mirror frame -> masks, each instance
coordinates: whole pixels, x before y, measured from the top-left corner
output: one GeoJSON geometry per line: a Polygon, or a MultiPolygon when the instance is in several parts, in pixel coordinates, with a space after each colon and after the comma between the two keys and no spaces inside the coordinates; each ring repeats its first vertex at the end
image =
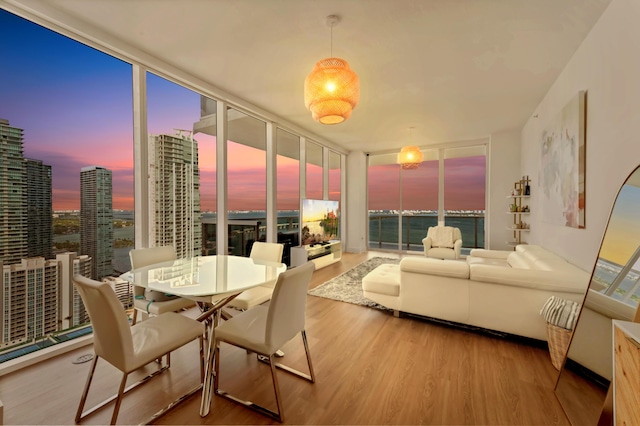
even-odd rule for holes
{"type": "MultiPolygon", "coordinates": [[[[562,363],[562,367],[559,371],[554,388],[554,392],[567,417],[572,424],[593,424],[604,425],[613,424],[613,411],[612,382],[603,377],[601,378],[609,382],[608,386],[603,383],[595,384],[592,379],[579,376],[567,367],[567,362],[576,331],[581,323],[585,306],[593,281],[600,255],[615,208],[622,190],[636,173],[640,174],[640,164],[630,172],[619,188],[609,211],[608,218],[603,231],[598,251],[594,263],[577,319],[562,363]],[[565,399],[564,390],[560,392],[561,379],[569,375],[578,377],[585,385],[581,384],[577,387],[567,390],[575,396],[579,395],[586,400],[577,401],[570,398],[565,399]],[[592,388],[585,392],[584,385],[592,388]],[[589,406],[592,410],[584,410],[589,406]]],[[[636,309],[632,319],[633,322],[640,322],[640,304],[636,309]]],[[[613,341],[609,343],[612,351],[613,341]]],[[[566,387],[571,388],[571,384],[567,384],[566,387]]],[[[568,377],[567,381],[574,381],[568,377]]],[[[598,376],[597,372],[592,373],[598,376]]],[[[640,247],[640,240],[638,246],[640,247]]]]}

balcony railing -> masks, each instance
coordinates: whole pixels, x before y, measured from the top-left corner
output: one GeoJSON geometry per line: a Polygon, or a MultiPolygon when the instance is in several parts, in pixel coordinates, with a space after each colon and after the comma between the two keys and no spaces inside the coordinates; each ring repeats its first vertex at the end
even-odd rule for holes
{"type": "MultiPolygon", "coordinates": [[[[369,248],[374,248],[397,250],[399,241],[398,234],[398,224],[399,216],[390,214],[386,215],[369,215],[369,248]]],[[[438,222],[437,216],[425,215],[408,215],[402,217],[402,237],[401,246],[403,250],[412,251],[419,251],[423,249],[422,240],[426,235],[427,229],[432,226],[437,226],[438,222]]],[[[462,234],[463,248],[467,249],[484,247],[484,215],[452,215],[445,217],[445,225],[459,228],[462,234]]]]}

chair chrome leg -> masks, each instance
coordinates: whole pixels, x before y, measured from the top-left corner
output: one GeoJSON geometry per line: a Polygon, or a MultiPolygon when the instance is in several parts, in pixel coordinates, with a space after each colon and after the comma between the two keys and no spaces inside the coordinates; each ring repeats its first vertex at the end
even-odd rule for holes
{"type": "Polygon", "coordinates": [[[280,422],[284,422],[284,417],[283,410],[281,404],[282,404],[277,377],[276,367],[274,361],[274,354],[269,357],[269,362],[272,378],[275,395],[277,408],[277,420],[280,422]]]}
{"type": "Polygon", "coordinates": [[[75,423],[79,423],[82,418],[82,414],[92,380],[92,379],[97,363],[99,357],[95,354],[94,356],[83,392],[75,418],[75,423]]]}
{"type": "Polygon", "coordinates": [[[111,420],[111,425],[115,425],[116,424],[116,420],[118,415],[123,396],[126,383],[128,375],[127,373],[124,373],[121,382],[116,400],[114,409],[111,420]]]}
{"type": "Polygon", "coordinates": [[[204,381],[204,363],[205,359],[204,348],[204,337],[200,335],[199,340],[200,361],[199,363],[200,365],[200,369],[201,383],[205,382],[204,381]]]}
{"type": "Polygon", "coordinates": [[[136,324],[137,321],[138,311],[135,307],[133,310],[132,326],[136,324]]]}
{"type": "Polygon", "coordinates": [[[308,343],[305,330],[302,330],[301,333],[303,341],[307,359],[310,375],[310,381],[315,384],[315,376],[313,368],[309,350],[308,343]]]}
{"type": "MultiPolygon", "coordinates": [[[[78,413],[76,416],[76,423],[79,423],[83,419],[89,416],[103,408],[110,403],[126,394],[132,390],[144,384],[154,377],[169,369],[165,365],[136,382],[130,385],[125,389],[123,390],[122,395],[118,394],[114,395],[98,404],[85,412],[82,412],[87,396],[89,387],[95,366],[94,364],[86,385],[85,390],[81,399],[81,403],[78,409],[78,413]]],[[[94,363],[96,362],[98,357],[94,355],[94,363]]],[[[126,375],[124,381],[126,384],[126,375]]],[[[196,390],[200,388],[199,384],[196,390]]]]}

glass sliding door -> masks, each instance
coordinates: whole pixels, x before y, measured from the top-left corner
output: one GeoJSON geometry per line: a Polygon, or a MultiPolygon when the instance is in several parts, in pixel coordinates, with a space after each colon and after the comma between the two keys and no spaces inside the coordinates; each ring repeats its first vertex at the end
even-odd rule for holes
{"type": "Polygon", "coordinates": [[[461,230],[463,243],[463,252],[467,253],[472,248],[479,248],[484,247],[484,228],[486,181],[486,162],[485,145],[468,147],[444,149],[444,209],[445,225],[456,227],[461,230]]]}
{"type": "Polygon", "coordinates": [[[250,116],[233,108],[229,108],[227,118],[228,139],[227,144],[227,183],[228,199],[229,241],[228,252],[233,255],[248,256],[253,242],[266,239],[266,181],[267,177],[266,168],[266,122],[250,116]]]}
{"type": "Polygon", "coordinates": [[[438,225],[438,187],[439,181],[438,177],[439,171],[438,150],[423,150],[424,159],[417,169],[401,169],[401,202],[402,232],[401,236],[402,248],[409,251],[423,251],[422,239],[426,236],[428,227],[438,225]]]}
{"type": "Polygon", "coordinates": [[[369,157],[368,176],[368,205],[369,221],[368,225],[369,243],[369,248],[378,249],[399,250],[399,223],[400,201],[400,168],[396,163],[396,155],[378,155],[369,157]]]}
{"type": "Polygon", "coordinates": [[[441,224],[458,227],[463,235],[463,248],[484,247],[484,224],[486,181],[486,157],[484,144],[465,147],[422,150],[425,160],[415,169],[402,169],[397,163],[397,154],[369,155],[368,171],[369,245],[370,249],[389,249],[405,251],[423,251],[422,240],[425,236],[429,227],[441,224]]]}

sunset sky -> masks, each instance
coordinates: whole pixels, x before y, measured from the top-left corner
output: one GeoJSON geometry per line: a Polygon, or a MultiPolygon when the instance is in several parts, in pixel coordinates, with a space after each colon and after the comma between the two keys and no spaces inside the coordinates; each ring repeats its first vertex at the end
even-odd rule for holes
{"type": "MultiPolygon", "coordinates": [[[[638,211],[640,207],[640,188],[629,185],[624,185],[620,191],[614,205],[603,241],[599,256],[600,257],[620,265],[625,265],[637,248],[637,244],[640,239],[640,231],[636,225],[637,221],[638,211]]],[[[638,265],[633,268],[639,270],[638,265]]]]}
{"type": "MultiPolygon", "coordinates": [[[[54,210],[79,209],[80,185],[80,168],[91,165],[106,167],[113,172],[113,209],[133,210],[133,137],[131,65],[0,10],[0,51],[4,55],[0,70],[0,118],[9,119],[10,125],[24,130],[24,155],[52,166],[54,210]]],[[[154,134],[173,134],[175,129],[191,129],[200,117],[200,95],[151,74],[147,78],[148,110],[148,131],[154,134]]],[[[266,186],[265,151],[230,142],[228,149],[228,189],[230,210],[264,210],[266,206],[266,186]]],[[[472,159],[450,160],[445,173],[446,209],[484,209],[484,156],[472,159]]],[[[437,209],[437,164],[436,168],[426,164],[415,171],[403,172],[403,209],[437,209]]],[[[199,133],[194,135],[199,144],[199,162],[201,181],[201,211],[215,211],[215,137],[199,133]]],[[[387,209],[398,203],[398,165],[378,166],[380,172],[369,176],[374,193],[370,191],[370,209],[387,209]]],[[[299,208],[298,161],[279,157],[278,163],[278,210],[286,210],[299,208]]],[[[302,198],[322,198],[321,168],[311,167],[307,174],[307,193],[302,198]]],[[[336,198],[339,191],[339,174],[331,174],[330,198],[336,198]]]]}

